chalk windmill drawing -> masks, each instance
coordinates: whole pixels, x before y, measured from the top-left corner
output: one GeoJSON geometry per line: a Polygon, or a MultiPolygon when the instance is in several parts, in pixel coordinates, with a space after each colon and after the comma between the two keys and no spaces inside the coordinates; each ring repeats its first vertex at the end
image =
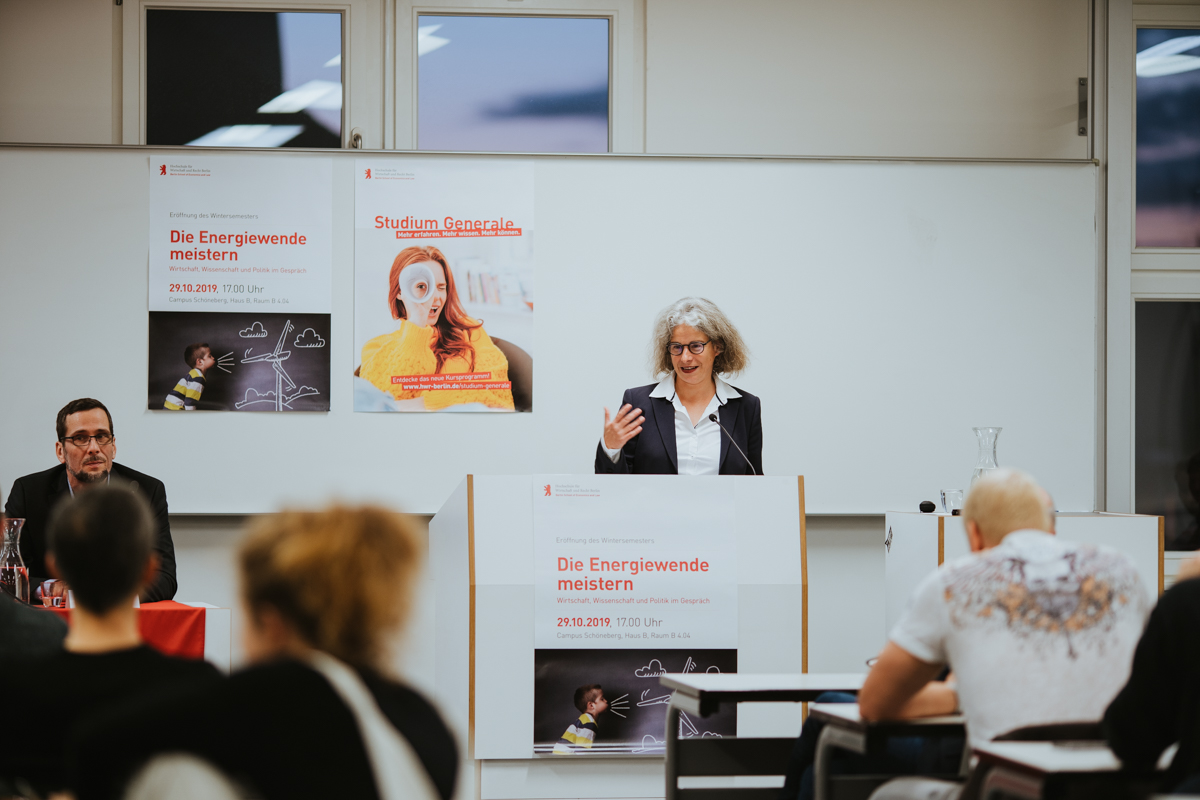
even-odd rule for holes
{"type": "Polygon", "coordinates": [[[234,404],[239,409],[258,403],[272,403],[276,411],[291,410],[291,403],[301,397],[318,395],[319,391],[311,387],[302,385],[298,386],[290,377],[281,364],[291,357],[291,351],[283,349],[288,336],[294,328],[289,318],[273,352],[251,356],[251,348],[246,350],[241,360],[242,364],[261,362],[269,362],[275,373],[275,390],[262,393],[253,388],[247,389],[243,400],[234,404]],[[285,395],[285,389],[292,393],[285,395]]]}

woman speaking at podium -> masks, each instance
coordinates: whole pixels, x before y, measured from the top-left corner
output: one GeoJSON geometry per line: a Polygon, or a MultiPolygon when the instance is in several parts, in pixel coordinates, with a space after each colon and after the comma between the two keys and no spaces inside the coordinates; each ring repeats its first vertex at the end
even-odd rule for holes
{"type": "Polygon", "coordinates": [[[595,473],[709,475],[762,475],[760,398],[730,386],[719,376],[739,373],[748,366],[748,351],[735,327],[714,303],[702,298],[690,297],[681,299],[659,313],[655,321],[650,362],[655,375],[667,375],[656,384],[625,390],[621,407],[614,418],[606,407],[603,435],[596,451],[595,473]]]}

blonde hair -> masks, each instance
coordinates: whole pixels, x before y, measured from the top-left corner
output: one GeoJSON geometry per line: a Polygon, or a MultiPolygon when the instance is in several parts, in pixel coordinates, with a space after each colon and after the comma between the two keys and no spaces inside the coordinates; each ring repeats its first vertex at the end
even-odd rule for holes
{"type": "Polygon", "coordinates": [[[266,606],[275,609],[309,645],[353,665],[380,668],[389,637],[407,618],[422,547],[409,522],[398,514],[379,507],[352,507],[335,505],[320,511],[285,511],[265,518],[253,526],[239,553],[243,596],[252,613],[266,606]]]}
{"type": "Polygon", "coordinates": [[[713,369],[714,374],[736,375],[749,366],[749,351],[736,328],[717,306],[709,300],[698,297],[684,297],[658,313],[654,323],[650,354],[651,373],[658,375],[673,372],[673,365],[667,347],[675,328],[680,325],[687,325],[698,330],[719,346],[720,351],[714,360],[713,369]]]}
{"type": "Polygon", "coordinates": [[[985,541],[990,545],[995,545],[1011,532],[1024,529],[1051,531],[1052,526],[1044,492],[1030,476],[1020,471],[1009,469],[999,469],[973,483],[966,500],[962,513],[965,522],[974,521],[985,541]]]}

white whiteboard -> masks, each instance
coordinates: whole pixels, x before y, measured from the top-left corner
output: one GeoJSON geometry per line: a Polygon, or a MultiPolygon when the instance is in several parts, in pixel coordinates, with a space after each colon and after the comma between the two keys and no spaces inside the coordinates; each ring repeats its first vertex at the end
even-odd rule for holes
{"type": "MultiPolygon", "coordinates": [[[[352,411],[353,327],[353,153],[235,153],[238,158],[334,158],[333,410],[327,414],[151,413],[145,409],[147,365],[147,159],[164,150],[0,147],[0,442],[0,483],[6,494],[15,477],[54,465],[54,414],[70,398],[95,395],[113,411],[120,462],[165,480],[173,513],[252,513],[334,497],[381,499],[414,512],[436,512],[464,475],[591,471],[604,405],[615,406],[625,388],[648,383],[646,345],[653,313],[680,296],[698,293],[716,301],[738,325],[754,353],[752,368],[733,383],[763,398],[764,471],[776,475],[805,474],[809,513],[871,513],[912,508],[941,488],[965,488],[976,458],[972,425],[1000,425],[999,463],[1028,469],[1050,489],[1062,510],[1094,509],[1096,314],[1095,168],[1086,164],[962,164],[615,157],[537,157],[535,402],[533,414],[357,414],[352,411]]],[[[394,154],[396,160],[449,157],[394,154]]]]}

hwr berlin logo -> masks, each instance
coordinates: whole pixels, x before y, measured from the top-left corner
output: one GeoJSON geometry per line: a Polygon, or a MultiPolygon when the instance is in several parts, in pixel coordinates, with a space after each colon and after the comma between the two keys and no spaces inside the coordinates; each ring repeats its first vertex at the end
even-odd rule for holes
{"type": "Polygon", "coordinates": [[[372,179],[371,169],[367,168],[365,171],[365,179],[372,179]]]}
{"type": "Polygon", "coordinates": [[[544,496],[548,497],[552,495],[551,485],[544,485],[544,496]]]}
{"type": "Polygon", "coordinates": [[[166,166],[167,165],[164,164],[160,165],[160,169],[159,174],[162,175],[166,175],[166,166]]]}

